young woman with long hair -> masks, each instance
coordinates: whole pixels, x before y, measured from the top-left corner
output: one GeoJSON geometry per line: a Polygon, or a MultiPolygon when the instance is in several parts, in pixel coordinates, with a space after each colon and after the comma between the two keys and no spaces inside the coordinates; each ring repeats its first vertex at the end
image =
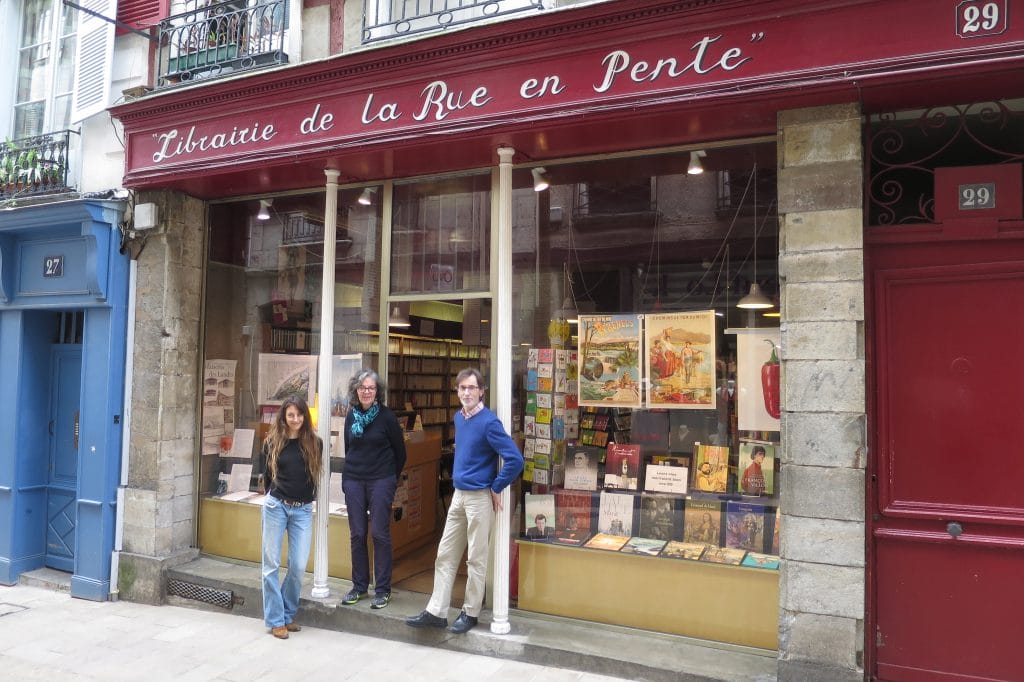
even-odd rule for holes
{"type": "Polygon", "coordinates": [[[312,537],[312,504],[316,496],[318,479],[322,463],[322,443],[313,430],[309,409],[305,401],[296,395],[284,400],[264,442],[262,452],[264,484],[266,491],[262,514],[262,585],[265,622],[275,638],[288,639],[288,633],[300,630],[300,626],[292,621],[298,609],[303,575],[308,559],[312,537]],[[288,570],[282,583],[278,577],[283,537],[288,534],[288,570]]]}

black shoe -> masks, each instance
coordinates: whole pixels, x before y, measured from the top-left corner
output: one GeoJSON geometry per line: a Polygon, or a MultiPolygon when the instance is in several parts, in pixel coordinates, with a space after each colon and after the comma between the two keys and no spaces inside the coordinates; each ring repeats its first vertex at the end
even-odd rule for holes
{"type": "Polygon", "coordinates": [[[419,628],[428,627],[446,627],[448,623],[446,619],[434,615],[425,610],[421,614],[406,619],[405,623],[410,626],[419,628]]]}
{"type": "Polygon", "coordinates": [[[465,611],[461,611],[457,618],[448,629],[451,632],[457,634],[463,634],[478,624],[478,618],[466,614],[465,611]]]}
{"type": "Polygon", "coordinates": [[[386,607],[390,601],[391,593],[387,592],[375,595],[371,602],[370,609],[382,609],[386,607]]]}
{"type": "Polygon", "coordinates": [[[350,605],[355,604],[363,597],[367,596],[367,592],[361,592],[355,589],[352,589],[342,597],[341,603],[344,605],[350,605]]]}

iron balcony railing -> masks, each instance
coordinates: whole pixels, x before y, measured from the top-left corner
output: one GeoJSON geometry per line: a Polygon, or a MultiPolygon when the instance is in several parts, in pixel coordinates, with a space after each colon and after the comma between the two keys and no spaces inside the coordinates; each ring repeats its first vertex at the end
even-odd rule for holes
{"type": "Polygon", "coordinates": [[[364,0],[363,33],[363,43],[367,43],[443,29],[519,12],[543,9],[542,0],[364,0]]]}
{"type": "Polygon", "coordinates": [[[288,58],[284,51],[287,3],[283,0],[229,0],[200,5],[194,9],[166,18],[160,24],[160,40],[157,87],[162,87],[287,62],[288,58]]]}
{"type": "Polygon", "coordinates": [[[73,189],[68,186],[70,135],[76,131],[65,130],[3,142],[0,148],[0,200],[65,192],[73,189]]]}

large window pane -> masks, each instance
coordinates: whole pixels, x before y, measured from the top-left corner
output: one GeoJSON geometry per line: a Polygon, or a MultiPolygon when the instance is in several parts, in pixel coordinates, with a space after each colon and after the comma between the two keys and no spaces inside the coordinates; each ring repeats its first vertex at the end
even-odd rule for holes
{"type": "Polygon", "coordinates": [[[396,184],[394,188],[392,245],[394,256],[392,261],[391,290],[393,294],[485,291],[488,287],[487,278],[490,242],[490,173],[459,177],[420,181],[408,184],[396,184]]]}

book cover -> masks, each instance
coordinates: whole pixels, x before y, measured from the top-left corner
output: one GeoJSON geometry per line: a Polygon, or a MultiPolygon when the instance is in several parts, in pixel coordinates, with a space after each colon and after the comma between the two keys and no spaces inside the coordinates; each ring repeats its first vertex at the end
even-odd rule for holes
{"type": "Polygon", "coordinates": [[[677,559],[698,560],[708,545],[700,543],[669,541],[665,546],[661,553],[662,557],[677,559]]]}
{"type": "Polygon", "coordinates": [[[582,416],[579,423],[581,429],[593,429],[595,421],[596,415],[587,413],[582,416]]]}
{"type": "Polygon", "coordinates": [[[580,315],[578,331],[579,391],[580,404],[639,408],[641,404],[640,384],[642,373],[641,363],[642,320],[640,315],[580,315]]]}
{"type": "Polygon", "coordinates": [[[780,558],[775,555],[764,554],[755,552],[748,552],[742,561],[740,565],[771,570],[779,570],[780,558]]]}
{"type": "Polygon", "coordinates": [[[602,533],[597,533],[584,544],[585,548],[597,549],[609,551],[617,551],[630,539],[626,536],[613,535],[602,533]]]}
{"type": "Polygon", "coordinates": [[[552,394],[548,393],[536,393],[536,406],[539,408],[553,408],[553,401],[552,394]]]}
{"type": "Polygon", "coordinates": [[[569,449],[568,460],[565,471],[564,488],[571,490],[583,490],[592,491],[597,490],[599,453],[596,448],[585,446],[574,446],[569,449]]]}
{"type": "Polygon", "coordinates": [[[718,546],[720,544],[722,515],[720,503],[712,501],[694,500],[688,500],[684,512],[684,541],[718,546]]]}
{"type": "MultiPolygon", "coordinates": [[[[638,486],[640,463],[640,445],[613,443],[608,446],[606,458],[606,471],[604,484],[606,488],[625,490],[637,490],[638,486]]],[[[599,444],[595,440],[595,445],[599,444]]]]}
{"type": "Polygon", "coordinates": [[[594,436],[595,432],[591,430],[582,430],[579,439],[582,444],[587,445],[592,445],[594,442],[594,436]]]}
{"type": "Polygon", "coordinates": [[[776,449],[774,445],[768,442],[758,441],[741,441],[739,449],[739,467],[740,474],[738,482],[739,492],[746,495],[766,496],[774,494],[774,473],[776,449]]]}
{"type": "Polygon", "coordinates": [[[591,535],[593,511],[592,506],[592,497],[590,493],[565,490],[558,490],[554,493],[555,501],[556,527],[554,539],[556,543],[578,546],[583,544],[591,535]]]}
{"type": "Polygon", "coordinates": [[[715,383],[716,379],[716,318],[714,310],[675,313],[649,314],[645,315],[645,350],[644,359],[645,373],[648,379],[646,401],[649,408],[660,407],[712,410],[716,407],[715,383]]]}
{"type": "Polygon", "coordinates": [[[683,520],[683,500],[674,496],[662,495],[641,494],[640,503],[639,528],[636,535],[644,538],[667,541],[672,540],[682,540],[683,520]]]}
{"type": "Polygon", "coordinates": [[[600,496],[598,523],[598,532],[629,537],[634,535],[634,510],[636,495],[625,493],[609,492],[603,491],[600,496]]]}
{"type": "Polygon", "coordinates": [[[555,355],[555,349],[551,348],[542,348],[538,350],[538,363],[553,363],[555,355]]]}
{"type": "Polygon", "coordinates": [[[751,551],[762,552],[764,547],[764,506],[729,501],[726,508],[726,546],[732,548],[740,548],[751,551]]]}
{"type": "Polygon", "coordinates": [[[553,494],[538,494],[524,493],[524,504],[526,517],[524,534],[527,539],[539,541],[551,541],[555,536],[556,515],[555,510],[555,498],[553,494]]]}
{"type": "Polygon", "coordinates": [[[600,447],[605,447],[608,443],[608,433],[601,431],[593,431],[593,444],[600,447]]]}
{"type": "Polygon", "coordinates": [[[739,565],[746,554],[747,550],[708,546],[700,558],[700,561],[715,563],[734,565],[739,565]]]}
{"type": "Polygon", "coordinates": [[[698,444],[694,464],[695,465],[693,486],[694,490],[704,492],[726,492],[728,483],[728,472],[729,448],[725,446],[717,446],[698,444]]]}
{"type": "Polygon", "coordinates": [[[636,554],[647,556],[658,556],[666,544],[667,540],[661,540],[635,536],[628,539],[619,551],[623,553],[636,554]]]}
{"type": "Polygon", "coordinates": [[[774,520],[771,545],[770,550],[771,553],[776,555],[780,554],[780,532],[781,512],[780,508],[775,508],[774,520]]]}
{"type": "Polygon", "coordinates": [[[549,377],[539,377],[537,381],[537,391],[540,392],[549,393],[553,391],[554,384],[553,383],[553,378],[549,377]]]}
{"type": "Polygon", "coordinates": [[[535,416],[537,407],[537,394],[533,392],[528,392],[526,398],[525,414],[535,416]]]}

